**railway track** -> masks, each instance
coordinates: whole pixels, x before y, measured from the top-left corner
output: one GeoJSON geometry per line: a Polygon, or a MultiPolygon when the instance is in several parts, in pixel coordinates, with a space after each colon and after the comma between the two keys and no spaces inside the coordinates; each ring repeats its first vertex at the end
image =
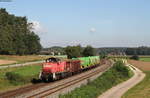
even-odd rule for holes
{"type": "Polygon", "coordinates": [[[50,95],[57,92],[57,91],[62,90],[73,85],[82,81],[89,78],[90,77],[97,74],[103,70],[105,69],[100,69],[102,70],[96,70],[95,72],[91,73],[88,74],[83,77],[78,78],[80,79],[70,81],[61,85],[55,87],[44,91],[37,94],[33,95],[27,98],[43,97],[41,98],[46,97],[50,95]]]}
{"type": "Polygon", "coordinates": [[[26,92],[27,91],[29,91],[34,90],[38,88],[46,85],[45,83],[38,83],[40,84],[30,85],[32,86],[27,86],[14,90],[2,93],[0,93],[0,98],[7,98],[14,97],[18,95],[26,92]]]}
{"type": "Polygon", "coordinates": [[[10,98],[10,96],[14,98],[15,97],[21,98],[22,97],[30,98],[41,97],[39,98],[44,97],[46,97],[56,93],[60,91],[62,91],[66,88],[71,87],[71,86],[79,83],[83,81],[86,81],[86,83],[88,78],[89,80],[89,78],[105,71],[109,68],[110,68],[111,62],[109,61],[107,61],[107,64],[100,66],[88,71],[86,71],[82,73],[75,75],[71,77],[66,78],[62,80],[57,81],[49,83],[41,83],[25,87],[12,91],[7,92],[0,94],[0,98],[10,98]]]}

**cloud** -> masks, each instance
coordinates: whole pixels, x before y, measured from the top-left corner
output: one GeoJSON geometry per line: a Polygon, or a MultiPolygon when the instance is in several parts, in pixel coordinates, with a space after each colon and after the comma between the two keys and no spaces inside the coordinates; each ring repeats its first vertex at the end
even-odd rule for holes
{"type": "Polygon", "coordinates": [[[93,26],[91,29],[90,27],[90,32],[92,33],[96,32],[96,30],[93,26]]]}
{"type": "Polygon", "coordinates": [[[33,24],[32,28],[34,28],[31,30],[38,34],[47,32],[47,29],[38,21],[31,21],[32,25],[33,24]]]}

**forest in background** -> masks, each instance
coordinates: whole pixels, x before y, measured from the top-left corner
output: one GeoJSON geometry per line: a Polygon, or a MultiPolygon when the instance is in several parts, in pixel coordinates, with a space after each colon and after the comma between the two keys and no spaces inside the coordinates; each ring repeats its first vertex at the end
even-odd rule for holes
{"type": "Polygon", "coordinates": [[[1,8],[0,11],[0,54],[18,55],[30,54],[34,54],[38,53],[41,49],[42,47],[40,43],[40,39],[39,36],[34,33],[31,29],[32,29],[32,23],[28,23],[28,21],[26,17],[17,16],[10,14],[5,10],[7,9],[1,8]]]}
{"type": "MultiPolygon", "coordinates": [[[[98,48],[94,48],[95,54],[97,55],[102,54],[109,55],[107,54],[114,55],[150,55],[150,47],[142,46],[140,47],[110,47],[98,48]]],[[[41,54],[53,54],[51,53],[58,55],[59,53],[62,54],[66,54],[65,49],[68,47],[53,46],[54,47],[47,48],[43,48],[40,53],[41,54]]],[[[79,45],[75,46],[67,46],[70,48],[75,48],[74,52],[75,51],[78,50],[76,51],[80,52],[80,50],[82,51],[87,47],[80,46],[82,45],[79,45]]],[[[80,54],[81,53],[76,53],[76,54],[80,54]]]]}

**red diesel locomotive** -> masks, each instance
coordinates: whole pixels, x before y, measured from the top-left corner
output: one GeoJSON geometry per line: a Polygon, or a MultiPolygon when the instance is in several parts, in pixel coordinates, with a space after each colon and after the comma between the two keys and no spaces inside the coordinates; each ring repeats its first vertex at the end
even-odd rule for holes
{"type": "Polygon", "coordinates": [[[81,70],[80,61],[81,60],[64,60],[62,61],[61,59],[52,57],[47,59],[46,58],[46,62],[44,62],[42,68],[42,72],[40,72],[39,78],[44,81],[48,81],[55,80],[63,78],[67,75],[71,75],[72,73],[76,73],[80,71],[81,70]]]}

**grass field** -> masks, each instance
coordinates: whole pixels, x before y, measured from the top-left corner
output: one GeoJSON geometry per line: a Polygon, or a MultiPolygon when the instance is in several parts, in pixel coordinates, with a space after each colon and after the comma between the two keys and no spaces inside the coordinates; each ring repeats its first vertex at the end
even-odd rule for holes
{"type": "Polygon", "coordinates": [[[150,62],[150,57],[140,57],[140,61],[143,61],[150,62]]]}
{"type": "Polygon", "coordinates": [[[28,84],[30,84],[32,79],[34,78],[38,78],[38,75],[41,69],[41,64],[38,64],[34,65],[28,66],[13,68],[1,69],[0,72],[0,92],[4,91],[18,87],[28,84]],[[14,73],[20,76],[19,78],[21,77],[22,80],[18,82],[18,79],[14,80],[16,81],[11,81],[7,79],[6,74],[7,73],[9,72],[14,73]]]}
{"type": "Polygon", "coordinates": [[[122,97],[123,98],[150,98],[150,68],[149,70],[150,66],[150,62],[136,61],[130,61],[130,63],[133,63],[131,64],[137,67],[142,70],[143,70],[143,71],[146,75],[146,76],[143,81],[138,84],[125,93],[122,97]]]}
{"type": "MultiPolygon", "coordinates": [[[[108,56],[111,58],[116,59],[120,59],[118,58],[123,59],[128,59],[132,56],[108,56]]],[[[141,61],[150,62],[150,56],[139,56],[140,60],[141,61]]]]}
{"type": "Polygon", "coordinates": [[[126,92],[124,96],[121,97],[124,98],[150,98],[150,71],[144,71],[146,75],[146,76],[143,81],[138,84],[134,87],[128,91],[126,92]]]}

